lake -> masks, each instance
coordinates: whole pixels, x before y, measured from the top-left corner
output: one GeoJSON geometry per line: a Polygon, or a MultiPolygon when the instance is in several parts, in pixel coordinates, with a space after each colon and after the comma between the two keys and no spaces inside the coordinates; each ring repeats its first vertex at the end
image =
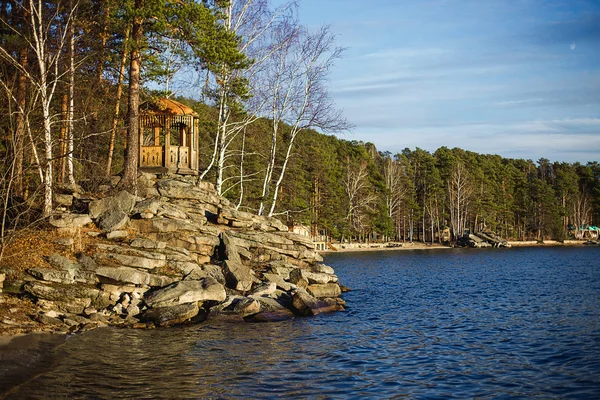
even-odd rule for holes
{"type": "Polygon", "coordinates": [[[0,350],[0,399],[39,398],[276,398],[476,398],[600,398],[600,247],[579,247],[397,251],[328,254],[324,262],[334,267],[342,283],[354,289],[344,295],[349,308],[344,312],[280,322],[247,324],[213,323],[148,331],[106,328],[66,338],[37,334],[0,350]]]}

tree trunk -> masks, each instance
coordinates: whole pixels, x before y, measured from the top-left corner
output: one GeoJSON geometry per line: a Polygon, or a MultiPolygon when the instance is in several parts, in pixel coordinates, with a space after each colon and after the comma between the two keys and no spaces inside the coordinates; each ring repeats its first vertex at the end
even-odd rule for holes
{"type": "Polygon", "coordinates": [[[107,177],[111,175],[112,164],[114,152],[116,137],[117,127],[120,114],[120,105],[122,96],[126,62],[128,53],[126,44],[129,40],[130,28],[127,26],[124,37],[124,45],[120,63],[119,74],[114,112],[112,122],[111,132],[105,173],[107,177]]]}
{"type": "MultiPolygon", "coordinates": [[[[119,184],[120,187],[130,190],[135,193],[137,192],[137,174],[139,159],[139,97],[140,79],[141,53],[140,49],[143,36],[143,21],[141,17],[135,16],[133,21],[132,30],[132,36],[134,43],[134,47],[131,52],[129,75],[128,125],[127,132],[127,148],[123,176],[119,184]]],[[[135,7],[137,10],[141,9],[144,0],[135,0],[135,7]]]]}
{"type": "MultiPolygon", "coordinates": [[[[73,123],[74,111],[74,96],[75,74],[75,65],[74,61],[75,55],[75,43],[74,24],[72,21],[69,27],[69,79],[68,102],[68,123],[66,147],[66,177],[69,184],[75,184],[74,175],[73,153],[74,151],[74,127],[73,123]]],[[[71,0],[71,10],[73,6],[71,0]]]]}
{"type": "MultiPolygon", "coordinates": [[[[24,196],[23,179],[24,143],[25,139],[25,112],[27,92],[27,77],[23,72],[19,72],[18,80],[17,93],[18,112],[16,116],[16,126],[14,138],[14,160],[15,164],[14,175],[14,191],[17,196],[24,196]]],[[[21,49],[19,57],[20,63],[24,70],[28,70],[28,49],[26,48],[21,49]]]]}
{"type": "Polygon", "coordinates": [[[64,182],[66,174],[66,155],[67,151],[66,147],[68,127],[68,94],[66,93],[62,95],[61,106],[61,126],[59,136],[58,172],[57,181],[61,183],[64,182]]]}

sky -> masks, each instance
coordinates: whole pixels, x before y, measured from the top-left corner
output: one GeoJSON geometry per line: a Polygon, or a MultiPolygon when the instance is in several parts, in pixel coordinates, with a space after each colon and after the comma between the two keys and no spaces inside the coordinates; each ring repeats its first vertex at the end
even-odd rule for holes
{"type": "Polygon", "coordinates": [[[355,127],[351,132],[337,135],[344,139],[374,143],[379,151],[399,152],[406,148],[421,148],[432,152],[442,146],[507,157],[537,160],[543,157],[553,161],[577,162],[600,161],[600,0],[380,0],[369,2],[362,0],[300,0],[299,20],[313,29],[328,24],[337,36],[337,44],[347,49],[330,76],[329,90],[336,104],[355,127]]]}

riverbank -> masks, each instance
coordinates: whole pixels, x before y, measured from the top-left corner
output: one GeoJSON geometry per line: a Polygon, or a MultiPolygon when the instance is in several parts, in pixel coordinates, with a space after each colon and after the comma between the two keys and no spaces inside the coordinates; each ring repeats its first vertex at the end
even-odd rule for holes
{"type": "Polygon", "coordinates": [[[395,251],[420,250],[443,249],[449,248],[450,247],[438,244],[434,244],[418,242],[407,242],[405,243],[363,243],[341,244],[337,244],[331,245],[337,249],[335,250],[329,249],[318,252],[321,253],[354,252],[383,251],[395,251]]]}
{"type": "MultiPolygon", "coordinates": [[[[341,244],[332,244],[337,250],[329,249],[318,252],[322,254],[354,252],[385,251],[429,250],[433,250],[448,249],[453,247],[434,243],[436,244],[417,242],[406,242],[404,243],[363,243],[341,244]]],[[[584,246],[587,242],[579,240],[566,240],[562,242],[551,240],[547,240],[543,242],[533,241],[507,241],[511,247],[541,247],[564,246],[584,246]]]]}

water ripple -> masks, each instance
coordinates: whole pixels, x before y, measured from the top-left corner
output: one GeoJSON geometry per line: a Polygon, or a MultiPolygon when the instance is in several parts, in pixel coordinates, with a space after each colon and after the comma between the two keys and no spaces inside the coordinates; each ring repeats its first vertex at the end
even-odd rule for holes
{"type": "Polygon", "coordinates": [[[29,372],[11,385],[6,379],[17,376],[9,364],[0,365],[0,382],[12,387],[11,392],[0,391],[8,399],[97,398],[192,398],[239,399],[276,397],[322,399],[402,398],[431,399],[464,398],[600,398],[600,273],[598,248],[578,249],[514,249],[507,251],[392,252],[332,255],[327,258],[345,284],[355,289],[344,296],[350,308],[346,312],[265,324],[208,324],[150,331],[102,329],[79,335],[52,347],[40,346],[32,353],[17,353],[30,359],[17,365],[29,365],[29,372]]]}

